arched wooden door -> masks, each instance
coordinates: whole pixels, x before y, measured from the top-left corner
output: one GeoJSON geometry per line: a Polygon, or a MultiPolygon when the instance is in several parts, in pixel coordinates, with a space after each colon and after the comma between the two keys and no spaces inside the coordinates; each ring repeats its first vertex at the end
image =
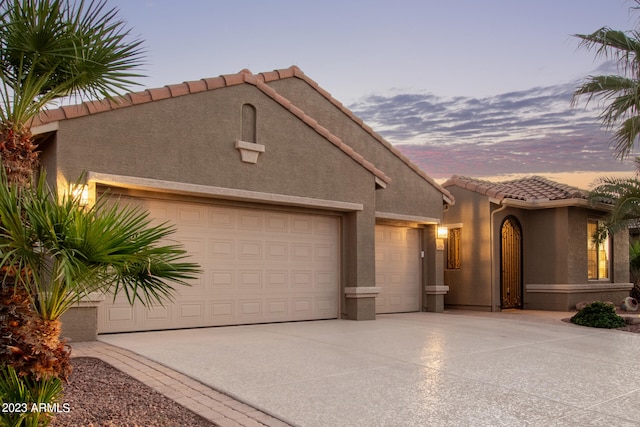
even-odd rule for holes
{"type": "Polygon", "coordinates": [[[501,231],[501,308],[505,309],[510,308],[522,308],[523,305],[522,296],[522,229],[518,220],[514,216],[509,216],[503,221],[501,231]]]}

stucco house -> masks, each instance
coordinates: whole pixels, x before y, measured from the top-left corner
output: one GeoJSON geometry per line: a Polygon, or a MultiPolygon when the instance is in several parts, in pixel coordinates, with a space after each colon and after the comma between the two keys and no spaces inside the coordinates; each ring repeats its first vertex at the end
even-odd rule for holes
{"type": "Polygon", "coordinates": [[[436,226],[442,221],[443,209],[455,201],[452,196],[295,66],[257,75],[247,71],[127,94],[120,102],[96,101],[46,111],[31,126],[40,141],[42,164],[57,187],[66,190],[84,171],[89,201],[106,191],[120,203],[142,204],[159,221],[169,220],[177,225],[176,237],[205,271],[191,288],[181,288],[175,301],[163,308],[130,307],[124,299],[106,300],[74,310],[64,320],[66,334],[87,340],[99,333],[336,318],[360,320],[375,319],[376,313],[442,309],[443,252],[437,249],[436,226]],[[90,316],[97,305],[97,327],[90,316]]]}
{"type": "Polygon", "coordinates": [[[454,176],[442,185],[455,197],[456,203],[445,212],[444,221],[448,228],[448,236],[446,240],[445,283],[449,288],[444,306],[468,309],[494,311],[511,308],[569,311],[574,308],[577,302],[599,300],[619,302],[628,296],[632,285],[629,281],[629,237],[626,231],[615,234],[599,245],[593,242],[592,236],[612,205],[591,204],[585,191],[536,176],[502,182],[493,182],[460,176],[454,176]]]}

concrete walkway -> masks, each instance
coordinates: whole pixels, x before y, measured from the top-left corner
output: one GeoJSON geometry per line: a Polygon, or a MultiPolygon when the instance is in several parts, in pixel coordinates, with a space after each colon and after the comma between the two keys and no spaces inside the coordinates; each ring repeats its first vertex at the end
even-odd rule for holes
{"type": "MultiPolygon", "coordinates": [[[[110,335],[100,336],[101,341],[129,350],[223,392],[213,402],[185,394],[169,396],[186,405],[196,400],[200,405],[198,414],[224,403],[227,394],[248,404],[233,403],[245,417],[223,417],[240,425],[277,425],[281,421],[298,426],[512,426],[517,425],[540,426],[640,426],[640,385],[637,362],[640,351],[640,334],[585,328],[559,321],[570,313],[516,312],[498,313],[415,313],[380,316],[374,323],[336,320],[110,335]],[[266,416],[253,408],[275,416],[267,421],[266,416]]],[[[166,384],[169,394],[176,387],[166,384]]]]}

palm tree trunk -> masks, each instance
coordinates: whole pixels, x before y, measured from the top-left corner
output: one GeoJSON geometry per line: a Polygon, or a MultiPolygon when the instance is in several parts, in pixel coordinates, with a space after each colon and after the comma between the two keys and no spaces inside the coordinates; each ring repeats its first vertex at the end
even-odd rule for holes
{"type": "Polygon", "coordinates": [[[70,358],[70,351],[67,347],[65,342],[60,340],[61,324],[59,320],[50,321],[44,320],[33,308],[30,299],[23,286],[5,283],[0,290],[0,365],[10,365],[15,369],[19,376],[37,380],[55,377],[66,380],[71,371],[70,358]]]}
{"type": "Polygon", "coordinates": [[[28,127],[17,127],[10,123],[5,123],[0,128],[0,156],[2,164],[8,179],[9,183],[16,183],[21,186],[25,187],[29,185],[38,162],[38,155],[33,137],[28,127]]]}
{"type": "MultiPolygon", "coordinates": [[[[59,320],[49,321],[43,319],[33,308],[32,302],[23,282],[15,280],[15,272],[6,268],[0,271],[1,288],[0,293],[0,364],[12,365],[20,376],[25,376],[38,380],[44,378],[56,377],[65,380],[70,372],[70,352],[66,348],[65,343],[60,341],[61,324],[59,320]]],[[[9,123],[0,128],[0,158],[9,183],[25,188],[30,185],[34,170],[38,162],[38,156],[31,132],[28,127],[16,128],[9,123]]]]}

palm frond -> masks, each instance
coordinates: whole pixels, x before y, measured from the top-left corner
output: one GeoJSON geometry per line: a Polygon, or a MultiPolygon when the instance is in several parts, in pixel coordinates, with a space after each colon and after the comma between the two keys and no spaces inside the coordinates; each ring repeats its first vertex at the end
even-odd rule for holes
{"type": "Polygon", "coordinates": [[[118,18],[118,10],[106,8],[106,0],[99,0],[71,2],[56,0],[7,0],[0,3],[0,80],[2,120],[16,125],[23,124],[54,100],[73,95],[82,97],[114,99],[115,94],[123,91],[134,84],[134,79],[143,76],[133,71],[142,65],[144,53],[141,40],[134,38],[124,22],[118,18]]]}
{"type": "Polygon", "coordinates": [[[589,193],[589,199],[593,202],[600,202],[613,203],[613,208],[607,218],[605,226],[609,233],[614,233],[624,229],[631,223],[640,218],[640,182],[635,178],[605,178],[600,178],[595,188],[589,193]]]}
{"type": "Polygon", "coordinates": [[[640,55],[640,39],[637,32],[633,31],[626,32],[612,29],[608,27],[603,27],[590,34],[575,34],[574,36],[582,40],[580,46],[588,50],[595,50],[596,58],[600,58],[611,59],[617,62],[620,68],[625,72],[631,69],[636,69],[638,58],[640,55]]]}
{"type": "Polygon", "coordinates": [[[90,208],[83,206],[77,196],[58,194],[49,188],[43,175],[35,186],[21,189],[7,183],[4,175],[0,182],[0,268],[11,268],[18,272],[28,272],[28,276],[18,275],[13,286],[22,286],[31,298],[33,306],[43,319],[55,320],[81,298],[93,292],[117,294],[124,293],[131,304],[138,301],[147,306],[161,304],[172,297],[175,285],[186,285],[200,273],[199,266],[187,260],[188,256],[183,247],[168,240],[176,229],[168,223],[153,225],[148,213],[139,208],[118,206],[105,197],[101,198],[90,208]]]}

